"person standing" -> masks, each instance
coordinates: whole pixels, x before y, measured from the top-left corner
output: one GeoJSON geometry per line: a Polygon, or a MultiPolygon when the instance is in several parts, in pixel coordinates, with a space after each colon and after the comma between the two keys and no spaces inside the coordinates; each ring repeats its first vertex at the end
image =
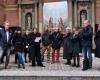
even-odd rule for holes
{"type": "Polygon", "coordinates": [[[36,62],[37,62],[37,66],[44,67],[45,67],[42,63],[41,56],[40,47],[41,39],[41,35],[38,31],[36,27],[35,29],[34,27],[33,32],[32,31],[29,35],[29,42],[30,40],[29,45],[30,57],[32,61],[32,66],[36,66],[36,62]]]}
{"type": "Polygon", "coordinates": [[[82,52],[84,55],[83,66],[83,70],[82,68],[83,71],[88,69],[92,68],[92,39],[93,33],[93,29],[90,24],[89,21],[90,20],[85,20],[83,23],[83,28],[81,33],[80,36],[82,43],[81,41],[82,45],[82,52]]]}
{"type": "Polygon", "coordinates": [[[100,23],[97,30],[98,31],[96,31],[94,40],[96,45],[95,56],[95,57],[100,58],[100,23]]]}
{"type": "Polygon", "coordinates": [[[44,60],[44,56],[46,49],[47,51],[47,62],[50,62],[50,46],[51,42],[50,37],[50,33],[48,29],[45,29],[44,33],[42,35],[42,47],[43,45],[42,52],[42,60],[44,60]]]}
{"type": "Polygon", "coordinates": [[[25,63],[27,63],[27,55],[29,59],[29,63],[30,62],[29,49],[29,30],[26,30],[23,36],[25,44],[24,53],[25,53],[24,58],[25,56],[25,63]]]}
{"type": "Polygon", "coordinates": [[[22,67],[25,68],[24,55],[24,47],[25,45],[24,38],[23,38],[21,30],[18,30],[16,37],[14,40],[15,52],[17,53],[15,53],[17,56],[17,60],[18,68],[20,68],[21,63],[22,65],[22,67]]]}
{"type": "Polygon", "coordinates": [[[73,30],[73,34],[71,38],[72,46],[72,57],[74,64],[73,62],[72,67],[80,67],[80,58],[79,53],[81,52],[80,41],[79,35],[79,31],[78,27],[74,27],[73,30]]]}
{"type": "Polygon", "coordinates": [[[11,35],[9,31],[9,25],[10,25],[8,21],[5,21],[4,24],[4,28],[1,28],[0,31],[0,46],[3,51],[2,55],[1,56],[1,63],[4,63],[4,56],[8,55],[7,54],[7,50],[9,46],[8,47],[8,43],[9,43],[11,39],[10,40],[11,35]]]}
{"type": "Polygon", "coordinates": [[[59,56],[60,56],[60,47],[61,47],[61,43],[62,43],[62,34],[60,32],[58,27],[54,28],[54,32],[51,34],[50,39],[51,39],[51,44],[52,44],[52,63],[54,63],[55,62],[55,55],[56,55],[56,62],[59,62],[59,56]],[[56,51],[57,51],[57,52],[56,51]],[[56,52],[56,53],[55,53],[56,52]]]}
{"type": "Polygon", "coordinates": [[[69,27],[66,28],[66,33],[63,38],[63,59],[67,59],[67,63],[66,61],[65,65],[71,65],[72,53],[72,49],[71,36],[72,38],[71,28],[69,27]]]}

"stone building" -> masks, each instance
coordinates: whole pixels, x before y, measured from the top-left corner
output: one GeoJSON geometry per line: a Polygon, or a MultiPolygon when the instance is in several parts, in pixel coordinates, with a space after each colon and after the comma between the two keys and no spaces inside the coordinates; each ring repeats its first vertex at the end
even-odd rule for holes
{"type": "Polygon", "coordinates": [[[54,2],[67,1],[68,3],[68,15],[69,19],[68,21],[70,22],[68,22],[70,26],[82,26],[82,21],[85,19],[89,19],[94,29],[95,24],[99,24],[100,22],[100,0],[0,0],[0,24],[2,25],[5,20],[8,20],[11,24],[11,26],[15,26],[18,25],[22,27],[22,29],[30,29],[34,26],[32,26],[33,24],[36,28],[37,26],[42,33],[43,25],[43,4],[49,2],[54,2]]]}

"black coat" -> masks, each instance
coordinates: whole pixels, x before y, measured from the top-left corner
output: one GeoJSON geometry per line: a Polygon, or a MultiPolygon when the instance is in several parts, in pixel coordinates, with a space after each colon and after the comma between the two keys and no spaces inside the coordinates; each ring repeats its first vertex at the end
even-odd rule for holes
{"type": "Polygon", "coordinates": [[[72,39],[71,37],[72,47],[72,53],[74,54],[82,52],[81,51],[81,46],[80,41],[79,34],[73,34],[72,39]]]}
{"type": "Polygon", "coordinates": [[[59,49],[60,49],[62,41],[62,34],[59,32],[53,32],[50,37],[52,45],[52,48],[59,49]]]}
{"type": "Polygon", "coordinates": [[[72,46],[71,39],[72,35],[73,34],[69,33],[68,34],[64,36],[63,41],[63,58],[66,59],[71,59],[72,57],[72,46]]]}
{"type": "Polygon", "coordinates": [[[29,45],[29,35],[27,34],[25,34],[23,35],[25,46],[29,45]]]}
{"type": "Polygon", "coordinates": [[[92,47],[92,41],[93,33],[93,29],[89,24],[87,27],[83,28],[82,32],[80,32],[80,36],[82,45],[82,47],[89,47],[87,46],[92,47]]]}
{"type": "Polygon", "coordinates": [[[41,39],[39,42],[35,42],[35,40],[37,37],[41,37],[41,34],[39,33],[34,34],[33,32],[29,34],[29,42],[30,40],[29,45],[30,56],[31,60],[34,60],[35,57],[38,57],[38,59],[41,59],[40,47],[41,39]]]}
{"type": "Polygon", "coordinates": [[[99,31],[97,32],[96,32],[95,37],[94,41],[95,39],[96,48],[95,53],[95,57],[96,57],[100,58],[100,31],[99,31]]]}
{"type": "Polygon", "coordinates": [[[16,37],[14,37],[14,43],[15,51],[18,52],[23,52],[25,45],[23,36],[20,34],[16,34],[16,37]]]}
{"type": "Polygon", "coordinates": [[[8,48],[6,47],[10,46],[12,38],[12,34],[8,31],[10,30],[6,31],[4,28],[0,28],[0,47],[3,49],[8,48]],[[7,37],[6,32],[8,32],[9,38],[8,43],[7,41],[7,37]]]}

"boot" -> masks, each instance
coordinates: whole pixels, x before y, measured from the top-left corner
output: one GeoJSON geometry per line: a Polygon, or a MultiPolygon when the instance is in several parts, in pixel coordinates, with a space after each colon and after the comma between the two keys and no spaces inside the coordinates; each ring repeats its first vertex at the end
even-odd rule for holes
{"type": "Polygon", "coordinates": [[[67,65],[71,65],[71,60],[67,60],[67,65]]]}
{"type": "Polygon", "coordinates": [[[87,59],[85,60],[83,60],[83,69],[82,70],[84,71],[88,69],[89,67],[89,60],[87,59]]]}

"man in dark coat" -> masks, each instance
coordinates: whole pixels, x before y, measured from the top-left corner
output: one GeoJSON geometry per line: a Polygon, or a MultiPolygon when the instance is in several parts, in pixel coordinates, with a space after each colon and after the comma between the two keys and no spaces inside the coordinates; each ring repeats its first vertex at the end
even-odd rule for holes
{"type": "Polygon", "coordinates": [[[94,40],[96,45],[95,56],[95,57],[100,58],[100,24],[99,24],[97,32],[96,32],[94,40]]]}
{"type": "Polygon", "coordinates": [[[42,60],[44,60],[44,56],[46,49],[47,51],[47,62],[50,62],[50,46],[51,42],[50,37],[50,31],[47,29],[45,29],[44,33],[42,35],[42,47],[43,45],[42,52],[42,60]]]}
{"type": "Polygon", "coordinates": [[[29,45],[30,57],[32,61],[32,66],[36,66],[36,62],[37,62],[37,66],[44,67],[45,67],[42,63],[40,50],[41,36],[41,34],[36,30],[38,29],[34,28],[33,32],[29,34],[29,41],[30,39],[29,45]]]}
{"type": "Polygon", "coordinates": [[[83,29],[80,35],[80,36],[82,43],[82,50],[84,55],[83,68],[82,70],[86,70],[92,68],[92,39],[93,33],[93,29],[90,24],[88,20],[85,20],[83,24],[83,29]],[[88,64],[90,65],[87,65],[88,64]]]}
{"type": "Polygon", "coordinates": [[[7,22],[4,22],[4,28],[0,28],[0,47],[3,51],[3,53],[1,55],[1,63],[4,63],[4,56],[8,55],[7,54],[7,50],[9,46],[10,47],[9,45],[11,41],[11,33],[9,31],[9,22],[5,21],[7,22]]]}
{"type": "Polygon", "coordinates": [[[54,27],[54,32],[51,34],[50,39],[51,37],[52,49],[52,63],[56,62],[55,61],[55,51],[57,51],[56,56],[56,61],[59,62],[60,50],[61,45],[62,41],[62,35],[59,31],[59,28],[57,26],[55,29],[54,27]]]}
{"type": "Polygon", "coordinates": [[[67,63],[64,64],[69,65],[71,64],[72,54],[72,46],[71,39],[72,35],[71,32],[71,28],[69,27],[66,28],[66,33],[63,38],[63,58],[66,59],[67,59],[67,63]]]}

